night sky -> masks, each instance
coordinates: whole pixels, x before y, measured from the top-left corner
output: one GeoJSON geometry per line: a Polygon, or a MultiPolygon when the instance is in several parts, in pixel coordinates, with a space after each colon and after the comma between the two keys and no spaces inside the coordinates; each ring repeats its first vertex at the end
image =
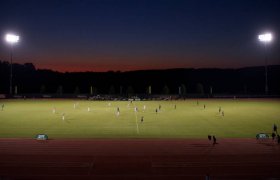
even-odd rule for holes
{"type": "Polygon", "coordinates": [[[264,46],[256,39],[259,33],[269,31],[273,33],[275,39],[267,46],[268,64],[280,64],[280,38],[277,37],[280,31],[280,0],[211,0],[207,1],[197,0],[65,0],[0,0],[0,32],[2,36],[0,46],[0,60],[9,61],[10,46],[4,40],[4,35],[8,32],[15,32],[21,36],[21,40],[13,49],[15,63],[33,62],[37,68],[44,68],[60,71],[98,71],[119,70],[123,71],[149,69],[184,68],[234,68],[264,65],[264,46]]]}

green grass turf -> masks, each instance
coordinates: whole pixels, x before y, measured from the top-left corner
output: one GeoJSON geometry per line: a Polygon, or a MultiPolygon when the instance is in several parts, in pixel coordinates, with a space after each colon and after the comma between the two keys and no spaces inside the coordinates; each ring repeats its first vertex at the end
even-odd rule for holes
{"type": "Polygon", "coordinates": [[[205,138],[208,134],[215,135],[220,138],[234,137],[239,138],[254,138],[256,134],[260,132],[271,133],[274,122],[280,127],[280,99],[271,100],[267,99],[254,99],[250,100],[236,99],[219,100],[215,99],[205,100],[200,99],[197,106],[197,100],[175,101],[135,101],[131,104],[127,101],[98,101],[76,100],[0,100],[0,105],[5,104],[4,110],[0,112],[0,138],[32,138],[37,134],[43,133],[48,134],[49,138],[205,138]],[[224,118],[218,111],[220,106],[225,114],[224,118]],[[161,111],[156,114],[155,110],[161,104],[161,111]],[[134,106],[138,106],[139,112],[134,113],[134,106]],[[120,116],[116,115],[118,106],[120,109],[120,116]],[[62,120],[62,113],[65,113],[65,121],[62,120]],[[144,122],[140,123],[141,116],[144,116],[144,122]],[[57,112],[53,114],[53,107],[55,107],[57,112]],[[146,109],[143,113],[143,105],[146,105],[146,109]],[[78,103],[74,110],[74,103],[78,103]],[[89,106],[91,111],[86,111],[89,106]],[[177,109],[173,108],[176,103],[177,109]],[[205,103],[206,109],[202,108],[205,103]],[[111,102],[111,106],[107,105],[111,102]]]}

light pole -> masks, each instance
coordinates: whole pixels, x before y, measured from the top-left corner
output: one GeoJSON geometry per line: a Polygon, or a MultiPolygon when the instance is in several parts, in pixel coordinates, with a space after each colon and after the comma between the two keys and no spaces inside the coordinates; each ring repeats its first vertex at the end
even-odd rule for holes
{"type": "Polygon", "coordinates": [[[263,42],[264,43],[265,53],[265,93],[268,94],[268,79],[267,75],[268,77],[267,66],[267,51],[266,53],[267,49],[267,43],[271,42],[272,40],[272,34],[270,33],[263,33],[265,34],[260,34],[258,37],[259,41],[263,42]]]}
{"type": "Polygon", "coordinates": [[[12,66],[13,64],[13,53],[12,55],[13,51],[13,45],[17,43],[19,41],[19,37],[18,35],[10,34],[6,34],[5,38],[6,42],[10,44],[11,45],[10,58],[10,68],[11,66],[10,71],[10,94],[11,96],[13,92],[12,91],[13,87],[12,89],[13,84],[12,86],[13,70],[12,66]]]}

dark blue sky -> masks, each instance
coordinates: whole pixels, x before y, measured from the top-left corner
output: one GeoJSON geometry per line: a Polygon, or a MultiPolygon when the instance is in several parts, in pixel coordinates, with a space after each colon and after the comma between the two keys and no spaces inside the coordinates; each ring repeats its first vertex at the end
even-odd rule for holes
{"type": "MultiPolygon", "coordinates": [[[[264,65],[264,49],[257,38],[258,34],[267,31],[274,32],[274,41],[268,45],[269,64],[280,64],[280,41],[277,37],[280,31],[280,0],[274,0],[178,0],[72,0],[38,0],[34,1],[28,0],[0,0],[0,31],[3,38],[6,32],[17,32],[21,37],[20,43],[14,47],[15,63],[33,62],[38,68],[48,68],[61,71],[95,71],[149,69],[191,67],[198,68],[213,67],[234,68],[248,66],[264,65]]],[[[0,44],[0,60],[9,60],[9,47],[3,40],[0,44]]]]}

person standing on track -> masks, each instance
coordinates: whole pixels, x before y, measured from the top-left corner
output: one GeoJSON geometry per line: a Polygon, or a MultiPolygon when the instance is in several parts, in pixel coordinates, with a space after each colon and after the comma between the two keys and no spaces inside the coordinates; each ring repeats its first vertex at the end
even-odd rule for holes
{"type": "Polygon", "coordinates": [[[274,124],[273,127],[273,133],[274,131],[277,135],[278,134],[277,131],[278,128],[276,124],[274,124]]]}
{"type": "Polygon", "coordinates": [[[213,136],[213,145],[217,144],[217,140],[215,136],[213,136]]]}
{"type": "Polygon", "coordinates": [[[272,140],[274,140],[276,136],[275,132],[272,132],[272,140]]]}

